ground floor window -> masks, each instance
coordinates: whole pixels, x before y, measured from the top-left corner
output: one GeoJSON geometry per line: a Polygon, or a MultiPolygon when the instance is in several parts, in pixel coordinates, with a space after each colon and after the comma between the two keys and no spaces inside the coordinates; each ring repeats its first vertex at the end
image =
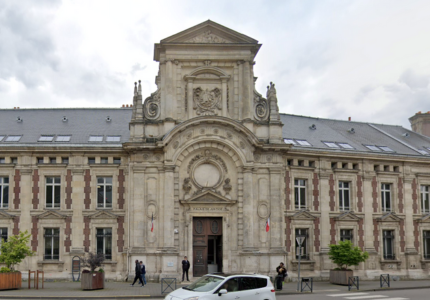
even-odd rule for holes
{"type": "MultiPolygon", "coordinates": [[[[0,247],[3,241],[7,241],[8,235],[8,229],[6,228],[0,228],[0,247]]],[[[0,252],[1,254],[1,249],[0,252]]]]}
{"type": "Polygon", "coordinates": [[[309,260],[308,238],[308,229],[296,229],[295,232],[295,236],[296,254],[296,258],[297,260],[300,256],[301,258],[302,259],[309,260]],[[301,246],[301,247],[299,247],[299,241],[302,241],[301,246]],[[300,252],[300,248],[301,248],[301,254],[300,252]]]}
{"type": "Polygon", "coordinates": [[[349,241],[353,242],[353,230],[347,229],[341,229],[340,232],[340,240],[343,241],[349,240],[349,241]]]}
{"type": "Polygon", "coordinates": [[[57,228],[45,228],[44,236],[45,242],[45,252],[44,259],[47,260],[59,260],[59,229],[57,228]]]}
{"type": "Polygon", "coordinates": [[[384,230],[383,233],[383,258],[389,260],[391,260],[395,259],[394,244],[394,231],[392,230],[384,230]]]}
{"type": "Polygon", "coordinates": [[[424,258],[426,259],[430,259],[430,231],[424,231],[423,234],[423,240],[424,258]]]}
{"type": "Polygon", "coordinates": [[[99,228],[98,227],[96,236],[97,242],[97,253],[101,253],[105,255],[105,259],[107,260],[111,260],[112,258],[112,229],[110,228],[99,228]]]}

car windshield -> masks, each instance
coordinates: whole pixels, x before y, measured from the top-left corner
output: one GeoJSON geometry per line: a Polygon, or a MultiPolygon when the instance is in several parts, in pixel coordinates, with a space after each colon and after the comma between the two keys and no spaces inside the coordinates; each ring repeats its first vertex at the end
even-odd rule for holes
{"type": "Polygon", "coordinates": [[[204,276],[199,279],[191,284],[187,286],[187,290],[191,290],[197,292],[206,292],[212,290],[218,286],[220,282],[224,280],[223,278],[211,276],[204,276]]]}

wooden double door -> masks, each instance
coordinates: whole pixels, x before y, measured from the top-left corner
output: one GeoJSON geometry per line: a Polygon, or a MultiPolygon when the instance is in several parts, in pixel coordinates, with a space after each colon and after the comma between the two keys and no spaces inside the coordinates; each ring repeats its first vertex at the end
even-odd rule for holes
{"type": "Polygon", "coordinates": [[[199,277],[209,273],[222,272],[222,254],[223,250],[222,243],[222,217],[193,217],[193,277],[199,277]]]}

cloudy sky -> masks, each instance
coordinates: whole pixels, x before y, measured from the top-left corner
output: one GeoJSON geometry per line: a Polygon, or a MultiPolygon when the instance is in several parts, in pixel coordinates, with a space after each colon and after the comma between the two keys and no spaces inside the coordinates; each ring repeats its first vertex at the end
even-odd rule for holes
{"type": "Polygon", "coordinates": [[[67,1],[45,0],[32,1],[0,0],[0,108],[91,107],[116,107],[132,103],[133,81],[142,80],[144,96],[156,90],[154,80],[159,67],[153,60],[153,43],[209,19],[256,39],[263,45],[256,58],[255,73],[258,77],[257,90],[264,94],[268,83],[272,81],[276,84],[280,110],[285,113],[346,120],[350,116],[353,120],[402,125],[409,128],[408,118],[417,112],[430,110],[430,1],[426,0],[372,0],[260,1],[216,0],[182,1],[104,0],[67,1]]]}

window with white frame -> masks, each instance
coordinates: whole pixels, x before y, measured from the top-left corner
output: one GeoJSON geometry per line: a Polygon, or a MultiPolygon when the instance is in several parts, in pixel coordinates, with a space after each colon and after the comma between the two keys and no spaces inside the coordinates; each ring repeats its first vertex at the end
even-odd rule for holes
{"type": "Polygon", "coordinates": [[[7,177],[0,177],[0,208],[4,209],[8,208],[9,202],[9,178],[7,177]]]}
{"type": "Polygon", "coordinates": [[[61,181],[60,177],[46,177],[46,192],[45,196],[46,200],[46,208],[60,208],[61,190],[61,181]]]}
{"type": "Polygon", "coordinates": [[[392,211],[391,194],[391,184],[383,183],[381,185],[381,199],[382,211],[385,212],[390,212],[392,211]]]}
{"type": "Polygon", "coordinates": [[[112,259],[112,229],[110,228],[97,228],[96,232],[97,248],[97,253],[101,253],[105,255],[105,259],[110,260],[112,259]]]}
{"type": "Polygon", "coordinates": [[[294,182],[295,205],[295,209],[305,209],[306,207],[306,180],[302,179],[295,179],[294,182]]]}
{"type": "Polygon", "coordinates": [[[383,258],[387,260],[393,260],[395,259],[394,242],[394,230],[383,230],[383,258]]]}
{"type": "Polygon", "coordinates": [[[44,231],[45,248],[44,259],[47,260],[59,260],[59,252],[60,248],[59,243],[59,228],[45,228],[44,231]]]}
{"type": "Polygon", "coordinates": [[[296,259],[298,259],[300,255],[302,260],[303,259],[309,260],[308,243],[308,229],[295,229],[295,237],[296,255],[296,259]],[[299,245],[298,240],[302,241],[300,248],[299,245]],[[301,249],[301,254],[300,252],[301,249]]]}
{"type": "Polygon", "coordinates": [[[343,241],[349,240],[349,241],[353,242],[353,230],[349,229],[341,229],[340,232],[340,240],[343,241]]]}
{"type": "Polygon", "coordinates": [[[339,182],[339,209],[343,211],[349,211],[350,209],[350,182],[340,181],[339,182]]]}
{"type": "Polygon", "coordinates": [[[102,208],[112,208],[112,177],[97,177],[97,207],[102,208]]]}
{"type": "Polygon", "coordinates": [[[425,214],[430,212],[429,205],[429,186],[427,185],[421,185],[421,208],[422,214],[425,214]]]}
{"type": "Polygon", "coordinates": [[[430,259],[430,231],[426,230],[428,231],[423,231],[423,244],[424,258],[426,259],[430,259]]]}

